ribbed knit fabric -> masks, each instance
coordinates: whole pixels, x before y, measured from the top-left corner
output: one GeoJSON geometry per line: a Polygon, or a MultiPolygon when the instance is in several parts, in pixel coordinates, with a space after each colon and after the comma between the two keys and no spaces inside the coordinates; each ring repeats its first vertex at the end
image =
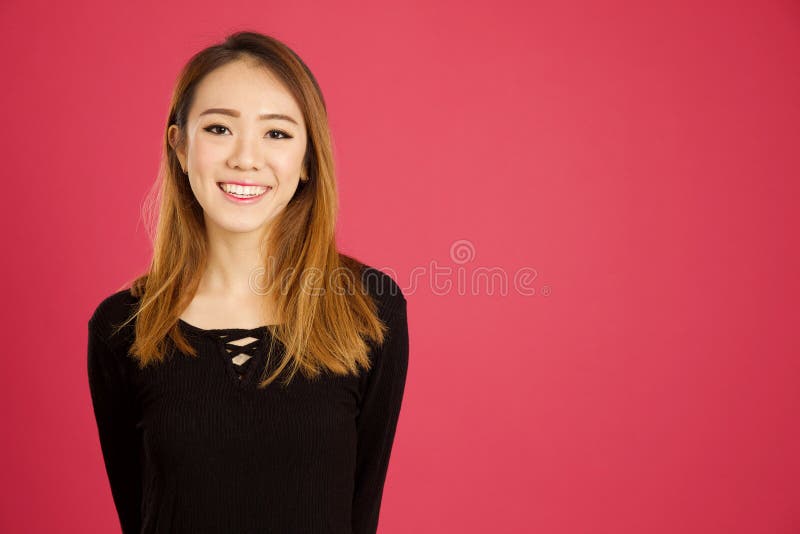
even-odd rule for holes
{"type": "Polygon", "coordinates": [[[393,279],[370,266],[364,270],[367,287],[378,302],[380,318],[389,325],[386,342],[378,348],[370,343],[373,368],[359,377],[324,374],[317,380],[307,380],[299,372],[286,389],[276,381],[263,390],[257,388],[271,336],[268,328],[204,330],[179,320],[179,326],[199,355],[196,359],[176,351],[164,362],[140,370],[128,351],[133,339],[133,323],[112,337],[112,326],[126,320],[138,302],[126,289],[103,299],[88,322],[88,378],[101,449],[123,534],[223,533],[227,534],[304,533],[366,534],[376,532],[384,484],[403,397],[409,354],[406,300],[393,279]],[[250,336],[257,339],[253,355],[239,372],[230,342],[250,336]]]}

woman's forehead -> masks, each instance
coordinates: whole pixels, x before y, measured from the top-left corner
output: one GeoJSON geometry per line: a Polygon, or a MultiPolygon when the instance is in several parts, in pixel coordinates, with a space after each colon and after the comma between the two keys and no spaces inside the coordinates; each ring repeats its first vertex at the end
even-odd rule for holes
{"type": "Polygon", "coordinates": [[[218,68],[207,75],[197,86],[192,113],[196,116],[208,109],[225,109],[237,111],[243,119],[253,118],[257,119],[264,115],[274,114],[292,117],[300,124],[303,118],[299,107],[292,94],[280,80],[263,66],[254,66],[237,61],[218,68]]]}

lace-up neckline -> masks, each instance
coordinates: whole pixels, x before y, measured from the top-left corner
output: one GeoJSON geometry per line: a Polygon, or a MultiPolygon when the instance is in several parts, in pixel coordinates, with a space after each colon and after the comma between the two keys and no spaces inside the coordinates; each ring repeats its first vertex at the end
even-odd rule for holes
{"type": "Polygon", "coordinates": [[[253,358],[255,356],[260,345],[260,338],[253,336],[259,332],[250,333],[246,332],[244,333],[219,333],[220,338],[222,338],[226,350],[241,380],[253,358]],[[243,344],[236,341],[245,341],[252,340],[243,344]]]}
{"type": "Polygon", "coordinates": [[[266,340],[270,334],[268,326],[264,325],[252,329],[235,328],[213,329],[202,329],[179,319],[179,324],[189,333],[212,338],[218,346],[218,352],[225,357],[226,365],[230,375],[236,378],[240,384],[248,383],[255,374],[255,368],[261,360],[261,355],[266,349],[266,340]]]}

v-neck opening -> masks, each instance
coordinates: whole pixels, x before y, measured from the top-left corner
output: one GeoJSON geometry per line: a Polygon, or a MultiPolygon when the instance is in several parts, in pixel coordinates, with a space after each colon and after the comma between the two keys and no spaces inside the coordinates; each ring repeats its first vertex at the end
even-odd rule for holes
{"type": "Polygon", "coordinates": [[[263,325],[252,329],[235,328],[203,329],[190,324],[179,318],[179,325],[188,332],[197,335],[211,338],[215,346],[215,352],[223,358],[226,373],[236,386],[243,388],[250,386],[256,374],[260,372],[265,360],[266,345],[271,335],[269,327],[274,325],[263,325]],[[256,342],[255,354],[251,355],[250,361],[243,362],[247,367],[241,374],[232,359],[235,355],[229,353],[226,345],[230,344],[237,348],[244,348],[256,342]],[[254,338],[258,341],[252,341],[243,345],[237,345],[230,342],[250,338],[254,338]]]}

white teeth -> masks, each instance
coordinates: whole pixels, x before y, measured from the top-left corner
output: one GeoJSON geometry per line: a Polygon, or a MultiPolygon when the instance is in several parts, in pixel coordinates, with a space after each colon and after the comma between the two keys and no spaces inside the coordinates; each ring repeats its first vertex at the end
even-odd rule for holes
{"type": "Polygon", "coordinates": [[[257,196],[267,191],[269,187],[261,186],[243,186],[235,184],[220,183],[220,187],[226,192],[233,194],[244,196],[257,196]]]}

